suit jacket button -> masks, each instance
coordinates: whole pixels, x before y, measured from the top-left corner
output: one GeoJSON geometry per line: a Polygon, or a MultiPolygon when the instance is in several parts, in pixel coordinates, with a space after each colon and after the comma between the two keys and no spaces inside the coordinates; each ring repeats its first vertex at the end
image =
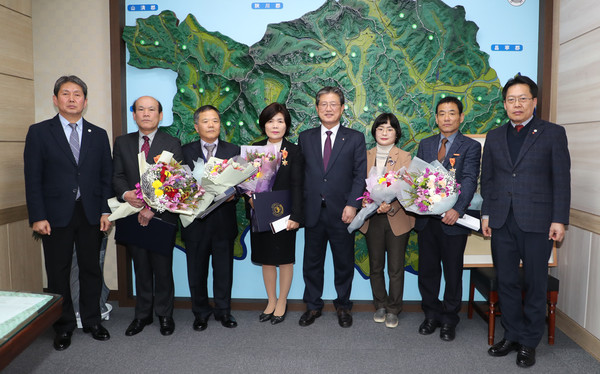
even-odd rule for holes
{"type": "Polygon", "coordinates": [[[72,190],[73,193],[77,193],[77,190],[75,189],[72,190]]]}
{"type": "Polygon", "coordinates": [[[515,177],[518,175],[515,173],[513,173],[512,176],[515,177]]]}
{"type": "Polygon", "coordinates": [[[322,181],[327,182],[327,179],[326,178],[322,181]]]}

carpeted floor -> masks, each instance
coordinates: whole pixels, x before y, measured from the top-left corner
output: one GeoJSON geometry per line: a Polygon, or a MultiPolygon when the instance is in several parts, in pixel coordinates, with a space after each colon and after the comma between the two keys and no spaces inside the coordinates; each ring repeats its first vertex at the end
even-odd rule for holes
{"type": "MultiPolygon", "coordinates": [[[[469,320],[462,314],[455,342],[443,342],[437,334],[422,336],[416,331],[423,318],[422,313],[402,313],[398,327],[392,330],[373,322],[372,313],[362,312],[353,313],[354,325],[346,330],[339,327],[335,313],[327,312],[310,327],[299,327],[298,322],[301,312],[289,312],[285,322],[275,326],[258,321],[258,311],[233,311],[239,325],[236,329],[227,329],[211,318],[207,331],[197,332],[191,329],[193,318],[190,310],[176,309],[175,314],[176,330],[172,336],[164,337],[159,333],[157,320],[135,337],[125,337],[124,332],[133,317],[133,308],[114,307],[110,320],[103,322],[112,335],[108,342],[99,342],[78,330],[74,333],[71,347],[62,353],[52,349],[53,331],[49,330],[39,338],[4,370],[2,374],[132,373],[356,373],[600,373],[600,363],[557,329],[555,346],[549,346],[545,336],[537,350],[537,364],[528,370],[519,368],[515,365],[516,353],[500,358],[490,357],[487,353],[487,326],[480,317],[469,320]]],[[[497,340],[503,334],[500,325],[496,333],[497,340]]]]}

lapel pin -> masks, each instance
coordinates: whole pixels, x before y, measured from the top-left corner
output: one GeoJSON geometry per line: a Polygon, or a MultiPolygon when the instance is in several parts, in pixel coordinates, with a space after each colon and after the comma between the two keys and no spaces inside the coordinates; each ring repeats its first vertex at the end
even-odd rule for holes
{"type": "Polygon", "coordinates": [[[535,129],[534,129],[532,133],[533,134],[534,134],[539,130],[535,129]]]}
{"type": "Polygon", "coordinates": [[[90,129],[88,129],[88,131],[90,134],[92,130],[90,129]]]}

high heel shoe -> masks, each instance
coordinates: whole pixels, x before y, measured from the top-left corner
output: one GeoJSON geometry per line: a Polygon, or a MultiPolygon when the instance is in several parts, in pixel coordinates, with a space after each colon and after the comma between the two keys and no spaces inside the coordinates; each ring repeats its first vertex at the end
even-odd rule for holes
{"type": "Polygon", "coordinates": [[[259,316],[259,321],[261,322],[265,322],[273,319],[273,313],[261,313],[259,316]]]}

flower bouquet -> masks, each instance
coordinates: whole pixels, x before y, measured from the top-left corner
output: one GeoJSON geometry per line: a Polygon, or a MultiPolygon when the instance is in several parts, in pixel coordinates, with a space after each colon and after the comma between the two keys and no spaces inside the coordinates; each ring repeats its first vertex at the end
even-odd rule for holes
{"type": "MultiPolygon", "coordinates": [[[[136,184],[136,191],[137,197],[144,200],[147,206],[155,209],[161,213],[167,211],[184,215],[192,215],[199,203],[205,191],[194,178],[190,169],[187,165],[182,165],[174,159],[172,152],[164,151],[155,158],[155,164],[146,164],[144,152],[138,153],[138,161],[140,173],[140,182],[136,184]]],[[[139,212],[142,208],[136,208],[127,203],[121,203],[115,198],[109,199],[109,205],[113,213],[108,218],[112,221],[139,212]]]]}
{"type": "Polygon", "coordinates": [[[397,171],[389,171],[382,175],[379,174],[376,167],[372,167],[366,180],[366,191],[360,199],[364,199],[367,205],[359,211],[348,227],[348,232],[351,233],[362,226],[367,218],[374,214],[380,205],[384,202],[389,203],[393,201],[400,192],[402,179],[405,169],[404,167],[397,171]]]}
{"type": "Polygon", "coordinates": [[[440,215],[452,208],[455,204],[460,193],[460,184],[457,183],[453,169],[447,171],[438,160],[428,163],[416,157],[415,157],[402,179],[401,188],[398,199],[405,209],[407,211],[422,215],[440,215]]]}
{"type": "Polygon", "coordinates": [[[249,194],[254,193],[258,193],[271,191],[276,175],[280,165],[281,157],[281,153],[276,151],[274,146],[268,145],[264,146],[241,146],[241,157],[258,169],[256,173],[237,186],[249,194]]]}

